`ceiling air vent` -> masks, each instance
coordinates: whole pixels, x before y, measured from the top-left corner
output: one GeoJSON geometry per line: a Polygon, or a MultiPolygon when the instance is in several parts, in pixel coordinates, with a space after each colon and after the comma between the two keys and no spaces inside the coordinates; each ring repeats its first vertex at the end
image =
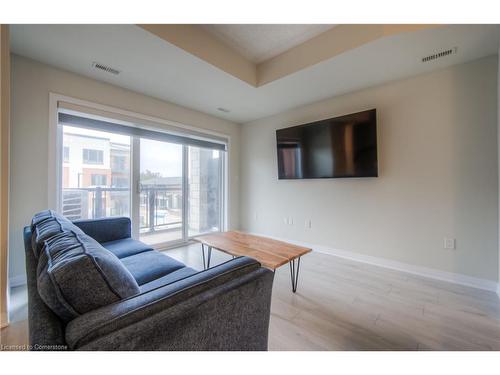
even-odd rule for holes
{"type": "Polygon", "coordinates": [[[92,65],[93,68],[109,73],[116,75],[120,74],[120,70],[113,68],[104,64],[99,63],[97,62],[93,62],[92,65]]]}
{"type": "Polygon", "coordinates": [[[450,49],[441,51],[437,53],[422,58],[422,62],[427,62],[431,61],[447,56],[458,53],[457,52],[457,47],[455,47],[450,49]]]}

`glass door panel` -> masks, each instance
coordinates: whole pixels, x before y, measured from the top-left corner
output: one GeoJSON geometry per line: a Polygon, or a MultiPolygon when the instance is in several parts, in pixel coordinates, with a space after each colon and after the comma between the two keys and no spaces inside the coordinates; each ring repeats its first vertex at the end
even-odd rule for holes
{"type": "Polygon", "coordinates": [[[188,197],[187,204],[188,226],[188,236],[190,237],[209,232],[220,231],[222,227],[221,223],[222,213],[222,164],[223,156],[221,151],[188,146],[188,197]]]}
{"type": "Polygon", "coordinates": [[[138,135],[126,135],[109,132],[105,127],[92,129],[60,122],[61,136],[60,174],[58,198],[60,213],[72,220],[119,216],[131,217],[133,237],[156,247],[183,242],[197,235],[223,230],[224,216],[224,183],[225,151],[197,147],[144,138],[138,135]]]}
{"type": "Polygon", "coordinates": [[[139,188],[139,234],[140,240],[151,245],[156,245],[183,240],[183,146],[176,144],[140,138],[140,165],[139,188]]]}
{"type": "Polygon", "coordinates": [[[61,175],[62,179],[61,204],[62,214],[71,220],[96,218],[112,216],[125,216],[130,217],[131,195],[131,170],[130,166],[131,154],[131,137],[102,131],[86,129],[64,125],[62,129],[62,168],[61,175]]]}

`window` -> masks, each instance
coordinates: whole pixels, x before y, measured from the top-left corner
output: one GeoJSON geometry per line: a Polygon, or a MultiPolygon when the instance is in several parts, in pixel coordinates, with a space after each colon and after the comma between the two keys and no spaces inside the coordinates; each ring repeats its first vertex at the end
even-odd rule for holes
{"type": "Polygon", "coordinates": [[[107,184],[107,177],[106,175],[96,174],[92,174],[91,177],[91,185],[94,186],[106,186],[107,184]]]}
{"type": "Polygon", "coordinates": [[[91,164],[102,165],[103,163],[103,156],[104,152],[101,150],[89,149],[85,149],[84,147],[83,152],[83,162],[86,164],[91,164]]]}
{"type": "Polygon", "coordinates": [[[65,146],[64,148],[63,146],[63,161],[65,162],[69,162],[69,147],[65,146]]]}
{"type": "Polygon", "coordinates": [[[118,174],[113,172],[104,159],[104,152],[111,154],[117,152],[130,155],[131,150],[130,137],[101,131],[91,130],[62,124],[62,143],[69,148],[71,156],[68,161],[61,165],[60,196],[60,209],[62,214],[72,220],[83,219],[90,219],[111,216],[130,216],[131,199],[130,186],[130,169],[122,171],[118,174]],[[119,187],[109,186],[110,181],[121,178],[119,187]],[[83,155],[82,159],[74,156],[83,155]],[[88,163],[89,158],[95,163],[88,163]],[[95,164],[99,160],[102,164],[95,164]]]}
{"type": "Polygon", "coordinates": [[[222,203],[222,165],[219,150],[212,150],[188,146],[188,191],[189,197],[188,201],[189,235],[194,236],[205,233],[217,231],[221,231],[222,203]]]}
{"type": "Polygon", "coordinates": [[[115,171],[125,171],[127,168],[127,156],[121,155],[112,155],[111,158],[111,162],[112,170],[115,171]]]}
{"type": "Polygon", "coordinates": [[[116,176],[112,176],[112,187],[128,187],[129,183],[129,178],[127,177],[116,176]]]}
{"type": "Polygon", "coordinates": [[[59,111],[58,118],[62,133],[63,156],[60,165],[60,211],[71,219],[89,219],[111,216],[129,216],[132,221],[133,236],[151,245],[160,246],[175,242],[184,243],[194,236],[224,229],[224,176],[226,164],[226,146],[223,140],[217,137],[208,139],[203,136],[191,137],[179,131],[171,134],[142,128],[130,130],[129,125],[122,125],[112,120],[102,121],[59,111]]]}
{"type": "Polygon", "coordinates": [[[183,209],[183,162],[184,145],[148,139],[140,139],[140,194],[145,198],[141,199],[145,204],[140,205],[140,240],[153,245],[159,243],[183,240],[185,220],[183,209]]]}

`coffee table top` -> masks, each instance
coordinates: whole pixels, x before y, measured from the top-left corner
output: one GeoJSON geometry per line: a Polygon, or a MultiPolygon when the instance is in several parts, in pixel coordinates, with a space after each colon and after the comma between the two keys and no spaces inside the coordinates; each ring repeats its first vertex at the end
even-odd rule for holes
{"type": "Polygon", "coordinates": [[[247,256],[260,262],[262,266],[273,270],[313,250],[312,249],[295,245],[281,241],[237,231],[229,231],[227,232],[220,232],[204,235],[194,238],[198,242],[235,256],[247,256]]]}

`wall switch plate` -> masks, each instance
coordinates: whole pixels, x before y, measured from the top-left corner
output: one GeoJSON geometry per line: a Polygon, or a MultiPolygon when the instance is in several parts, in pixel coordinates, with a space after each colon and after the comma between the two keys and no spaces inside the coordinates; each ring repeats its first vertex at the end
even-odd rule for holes
{"type": "Polygon", "coordinates": [[[257,220],[258,219],[258,215],[256,211],[254,214],[254,220],[257,220]]]}
{"type": "Polygon", "coordinates": [[[309,219],[305,221],[305,227],[306,229],[310,229],[312,227],[312,223],[310,219],[309,219]]]}
{"type": "Polygon", "coordinates": [[[443,245],[445,249],[455,249],[456,247],[456,242],[455,238],[446,238],[445,236],[443,245]]]}
{"type": "Polygon", "coordinates": [[[289,225],[293,225],[293,218],[291,217],[288,218],[288,223],[289,225]]]}

